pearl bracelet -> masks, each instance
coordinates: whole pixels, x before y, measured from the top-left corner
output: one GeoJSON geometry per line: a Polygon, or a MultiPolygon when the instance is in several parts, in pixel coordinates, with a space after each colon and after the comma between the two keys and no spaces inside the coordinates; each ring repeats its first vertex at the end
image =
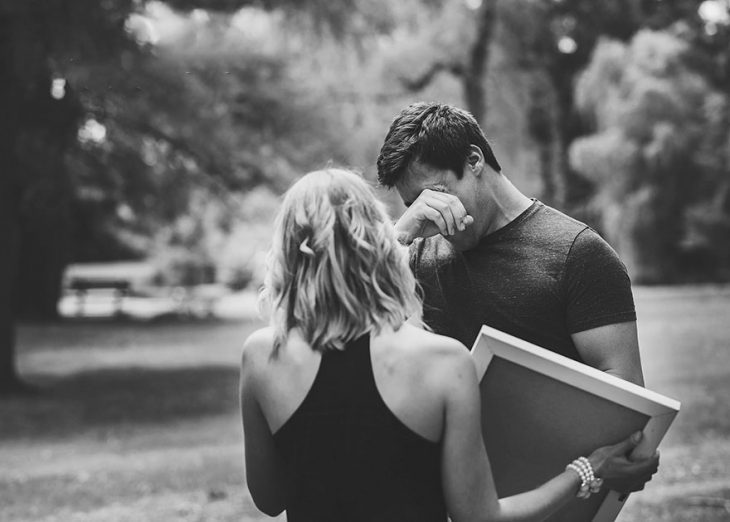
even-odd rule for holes
{"type": "Polygon", "coordinates": [[[566,466],[566,470],[572,470],[578,475],[581,480],[581,484],[578,492],[576,496],[581,499],[585,499],[589,498],[591,494],[599,492],[603,484],[603,479],[595,477],[593,469],[591,464],[586,457],[580,457],[566,466]]]}

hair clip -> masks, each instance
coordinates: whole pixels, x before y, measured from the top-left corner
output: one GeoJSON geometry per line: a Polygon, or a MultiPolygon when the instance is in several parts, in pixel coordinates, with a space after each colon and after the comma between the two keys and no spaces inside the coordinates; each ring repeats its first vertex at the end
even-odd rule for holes
{"type": "Polygon", "coordinates": [[[308,243],[309,238],[305,238],[302,242],[299,247],[299,250],[306,255],[310,256],[314,256],[314,252],[310,247],[308,243]]]}

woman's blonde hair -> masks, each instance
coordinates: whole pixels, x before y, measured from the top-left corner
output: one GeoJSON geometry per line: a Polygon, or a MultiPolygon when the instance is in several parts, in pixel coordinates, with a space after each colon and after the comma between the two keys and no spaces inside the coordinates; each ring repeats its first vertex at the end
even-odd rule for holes
{"type": "Polygon", "coordinates": [[[343,169],[327,169],[309,173],[295,183],[287,192],[276,220],[272,246],[268,258],[268,265],[261,301],[271,307],[271,321],[275,331],[274,355],[285,341],[291,328],[298,328],[305,340],[316,350],[342,349],[347,342],[369,332],[378,333],[385,325],[397,330],[410,316],[421,312],[421,304],[415,279],[409,267],[407,249],[398,243],[384,206],[375,196],[370,186],[357,174],[343,169]]]}

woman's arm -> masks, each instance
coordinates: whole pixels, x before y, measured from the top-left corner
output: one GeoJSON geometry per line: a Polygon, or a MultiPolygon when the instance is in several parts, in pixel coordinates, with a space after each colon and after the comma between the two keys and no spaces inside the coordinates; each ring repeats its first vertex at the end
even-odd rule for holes
{"type": "MultiPolygon", "coordinates": [[[[498,520],[542,520],[575,496],[580,481],[576,473],[572,471],[565,472],[532,491],[500,499],[500,506],[505,517],[498,520]]],[[[627,456],[637,445],[641,438],[641,431],[614,445],[600,448],[592,453],[588,458],[596,476],[601,478],[609,484],[617,480],[624,484],[630,479],[629,488],[634,491],[642,489],[656,471],[658,466],[658,454],[651,458],[635,462],[630,461],[627,456]]]]}
{"type": "Polygon", "coordinates": [[[279,515],[285,508],[286,491],[284,470],[276,452],[273,437],[256,397],[257,359],[261,359],[261,350],[265,349],[254,334],[244,343],[240,376],[240,399],[244,436],[246,478],[248,487],[254,502],[258,509],[271,516],[279,515]]]}
{"type": "Polygon", "coordinates": [[[462,349],[453,351],[439,362],[439,384],[444,388],[444,424],[442,446],[442,476],[443,488],[447,509],[453,522],[486,520],[499,512],[499,504],[490,466],[482,439],[480,403],[475,366],[468,352],[462,349]]]}
{"type": "Polygon", "coordinates": [[[535,490],[502,500],[498,498],[490,465],[482,439],[480,401],[475,366],[467,351],[450,358],[448,371],[444,372],[446,396],[442,470],[444,493],[448,510],[453,522],[492,521],[497,522],[542,520],[566,503],[577,494],[580,480],[575,472],[565,472],[535,490]]]}
{"type": "MultiPolygon", "coordinates": [[[[450,355],[449,360],[441,365],[441,383],[445,392],[443,451],[442,455],[443,487],[448,510],[453,522],[490,520],[495,522],[518,521],[538,521],[544,519],[575,497],[581,482],[576,472],[566,471],[532,491],[498,500],[491,469],[482,438],[480,400],[476,370],[471,356],[463,350],[450,355]]],[[[589,458],[597,476],[611,480],[617,477],[635,477],[636,489],[640,489],[656,470],[658,457],[634,463],[624,457],[637,445],[640,439],[632,437],[615,445],[598,449],[589,458]]]]}

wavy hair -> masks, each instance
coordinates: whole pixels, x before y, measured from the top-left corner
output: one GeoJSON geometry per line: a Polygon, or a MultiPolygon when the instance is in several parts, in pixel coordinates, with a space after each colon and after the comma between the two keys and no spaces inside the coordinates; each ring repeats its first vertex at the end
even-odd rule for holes
{"type": "Polygon", "coordinates": [[[394,231],[383,204],[377,200],[370,186],[356,173],[341,169],[327,169],[309,173],[296,182],[285,194],[276,222],[261,299],[262,305],[271,307],[271,323],[275,331],[274,356],[286,340],[291,329],[298,328],[306,341],[316,350],[343,349],[346,343],[369,332],[378,333],[385,325],[397,330],[412,314],[420,314],[421,308],[418,286],[409,266],[407,249],[397,242],[394,231]]]}

